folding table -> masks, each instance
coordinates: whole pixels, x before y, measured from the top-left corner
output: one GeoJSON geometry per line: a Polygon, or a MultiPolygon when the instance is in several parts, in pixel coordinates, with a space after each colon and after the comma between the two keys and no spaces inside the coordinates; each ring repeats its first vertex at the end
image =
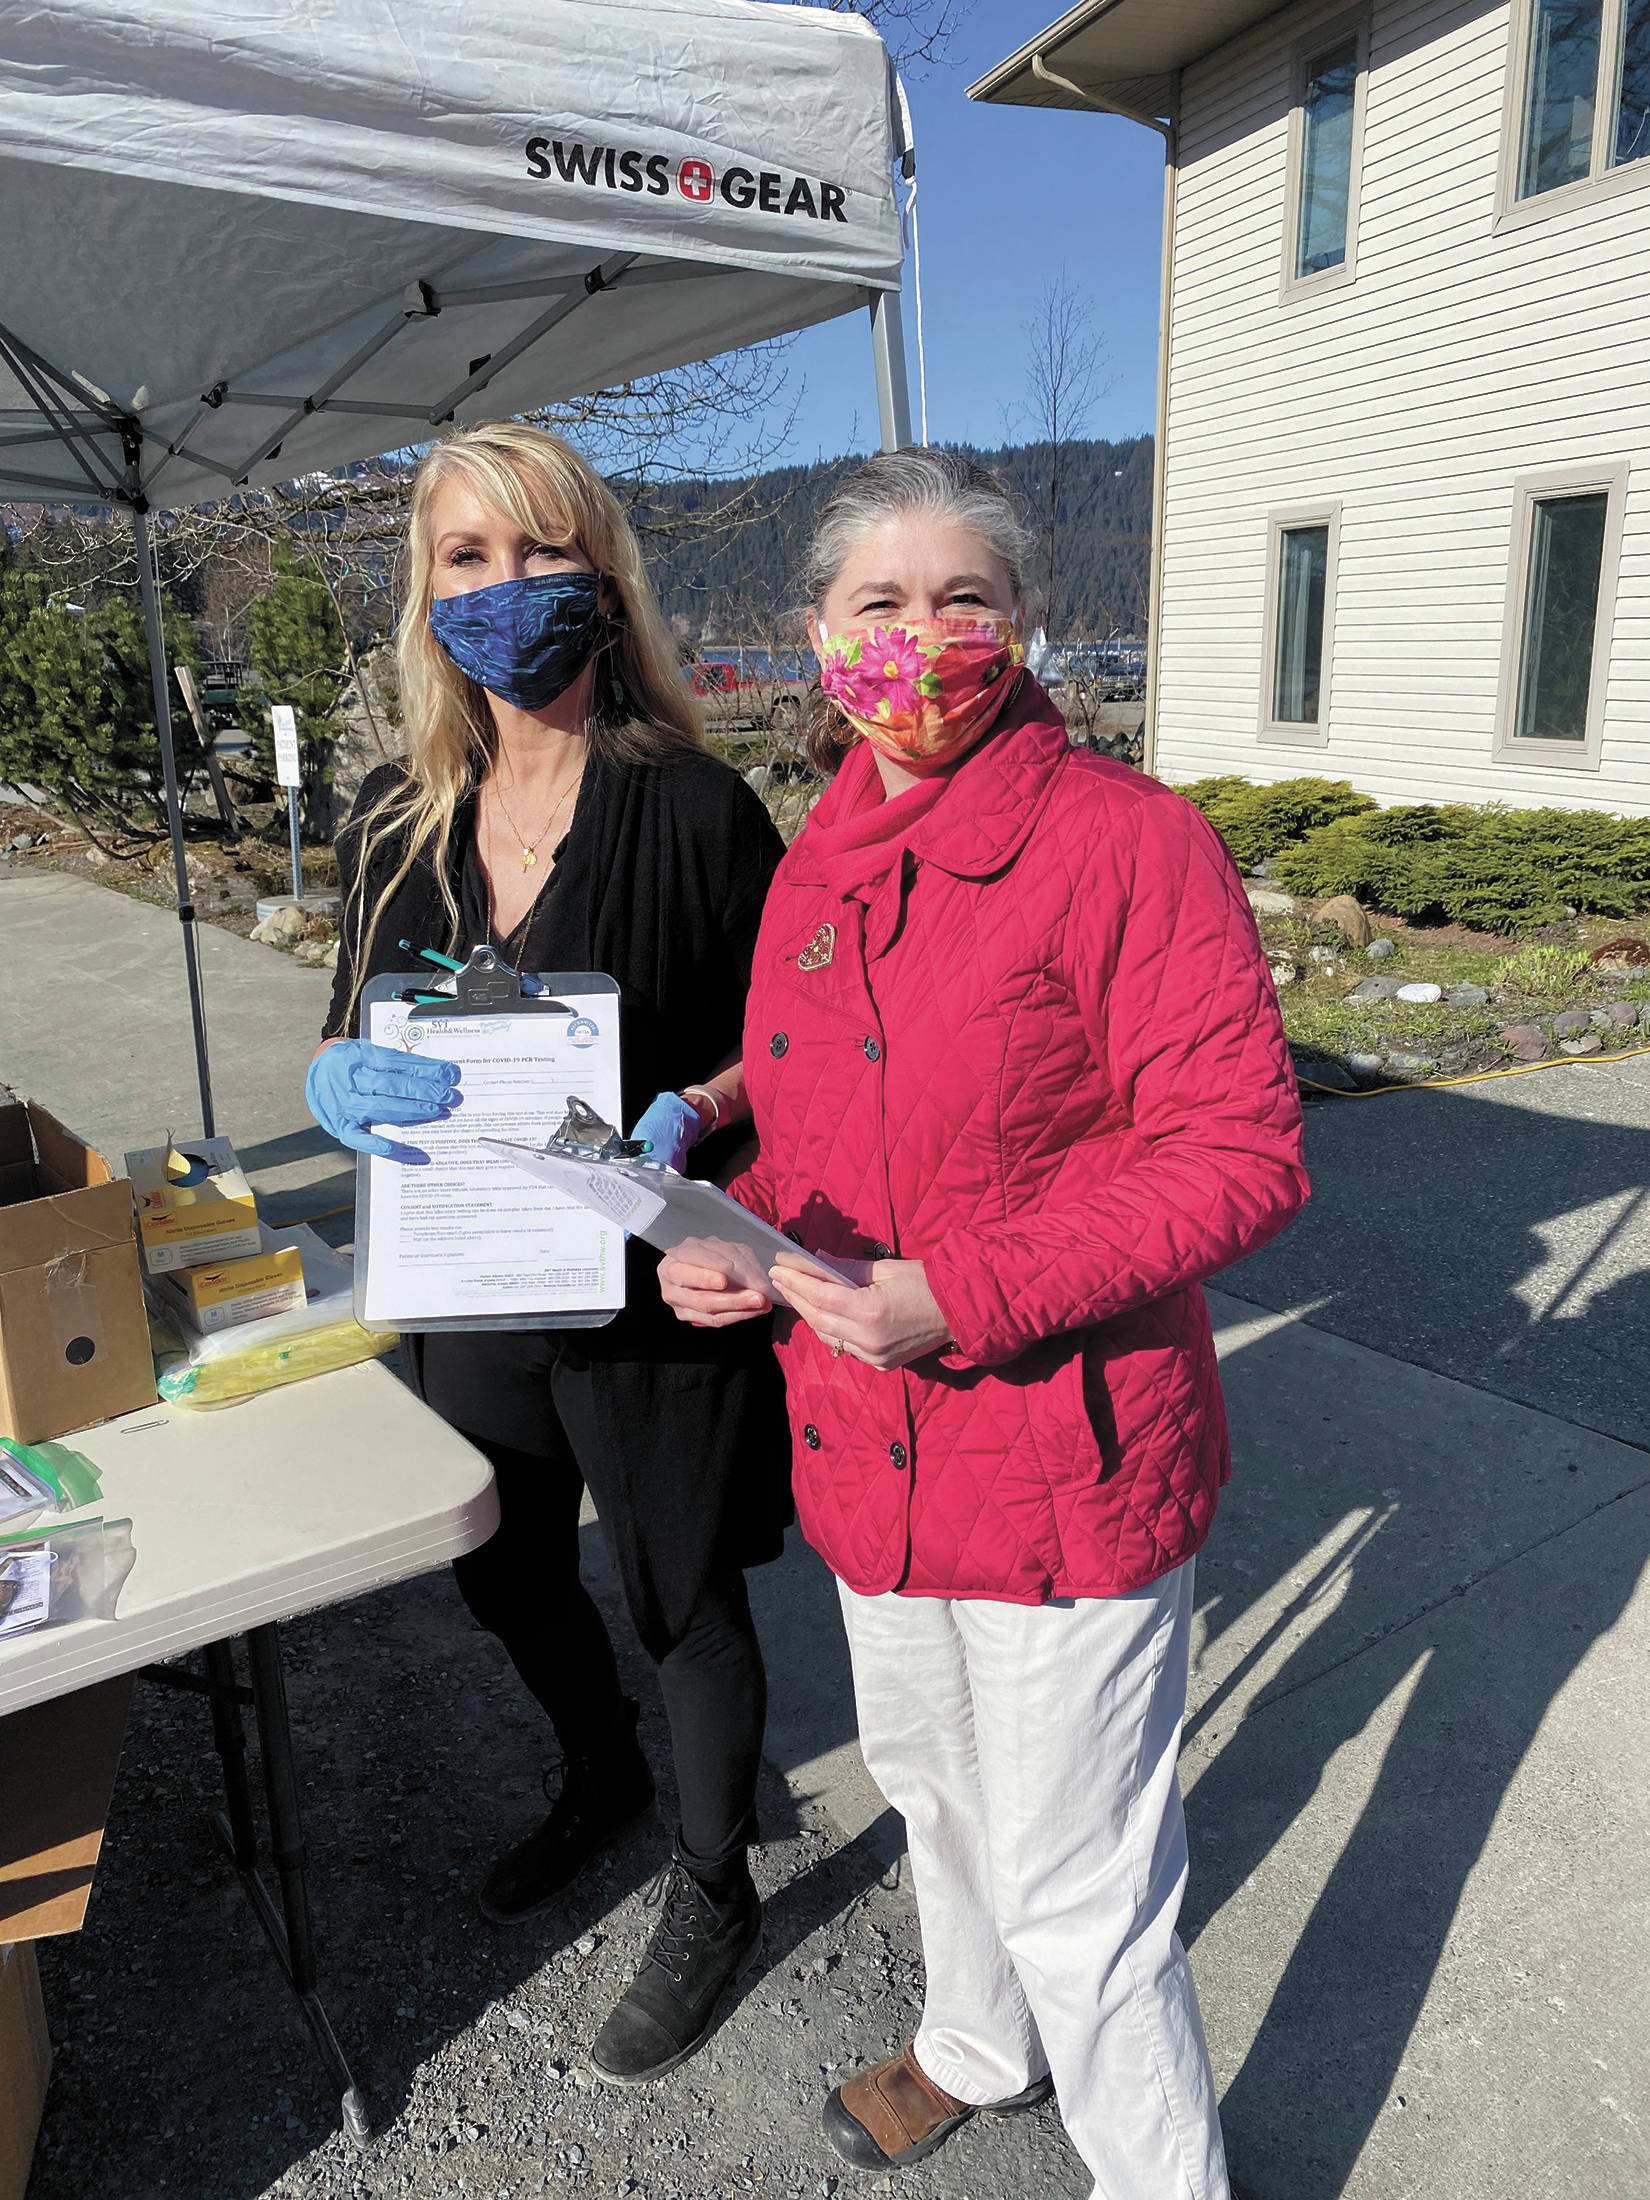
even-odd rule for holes
{"type": "Polygon", "coordinates": [[[130,1518],[137,1558],[111,1621],[84,1620],[0,1641],[0,1716],[128,1672],[209,1696],[228,1807],[213,1823],[250,1896],[341,2097],[344,2126],[359,2143],[369,2137],[368,2111],[318,1995],[297,1786],[277,1622],[437,1568],[488,1539],[499,1513],[489,1462],[376,1362],[305,1381],[211,1413],[158,1404],[64,1439],[101,1469],[103,1518],[130,1518]],[[261,1878],[241,1715],[244,1704],[256,1713],[279,1907],[261,1878]],[[252,1685],[236,1681],[231,1638],[246,1636],[252,1685]],[[155,1663],[204,1649],[205,1672],[155,1663]]]}

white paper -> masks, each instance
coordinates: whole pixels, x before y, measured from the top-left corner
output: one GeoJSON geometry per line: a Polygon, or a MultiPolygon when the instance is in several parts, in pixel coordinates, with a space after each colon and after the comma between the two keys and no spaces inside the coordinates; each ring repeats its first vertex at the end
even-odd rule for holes
{"type": "Polygon", "coordinates": [[[621,1108],[617,994],[563,995],[571,1014],[413,1015],[405,1004],[378,1001],[368,1008],[368,1036],[379,1044],[459,1063],[463,1102],[448,1121],[407,1127],[375,1126],[391,1141],[429,1153],[428,1167],[375,1158],[370,1161],[370,1228],[364,1313],[372,1323],[617,1310],[624,1305],[624,1221],[603,1219],[552,1182],[532,1181],[480,1142],[484,1136],[542,1145],[561,1124],[571,1096],[584,1100],[610,1122],[617,1122],[621,1108]]]}

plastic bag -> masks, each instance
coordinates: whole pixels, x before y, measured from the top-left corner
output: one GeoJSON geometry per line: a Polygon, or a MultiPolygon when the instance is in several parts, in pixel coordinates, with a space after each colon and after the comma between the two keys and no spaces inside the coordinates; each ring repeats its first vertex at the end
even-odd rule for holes
{"type": "Polygon", "coordinates": [[[0,1540],[0,1639],[88,1619],[112,1620],[116,1615],[120,1593],[136,1561],[131,1519],[94,1519],[63,1526],[49,1526],[0,1540]]]}
{"type": "Polygon", "coordinates": [[[85,1455],[54,1442],[31,1446],[0,1436],[0,1524],[46,1509],[60,1514],[73,1511],[95,1500],[101,1493],[101,1472],[85,1455]]]}
{"type": "Polygon", "coordinates": [[[353,1318],[353,1268],[304,1225],[270,1233],[275,1244],[299,1246],[303,1259],[307,1303],[303,1309],[239,1325],[207,1336],[184,1335],[151,1296],[151,1338],[155,1353],[157,1389],[164,1400],[187,1409],[223,1407],[277,1387],[380,1356],[397,1344],[396,1335],[367,1332],[353,1318]]]}

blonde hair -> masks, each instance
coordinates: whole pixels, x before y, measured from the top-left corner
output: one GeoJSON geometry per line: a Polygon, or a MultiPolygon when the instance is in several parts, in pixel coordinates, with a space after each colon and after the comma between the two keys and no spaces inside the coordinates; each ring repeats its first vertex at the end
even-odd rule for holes
{"type": "Polygon", "coordinates": [[[440,485],[455,476],[534,538],[574,542],[619,599],[608,640],[598,652],[592,713],[585,730],[590,755],[598,759],[642,763],[704,751],[699,702],[684,677],[645,570],[640,544],[615,495],[590,464],[560,438],[526,423],[500,420],[456,431],[429,449],[415,475],[399,577],[400,611],[395,643],[406,748],[403,780],[385,791],[359,820],[352,955],[356,979],[349,1006],[353,1013],[382,914],[420,857],[428,856],[448,913],[452,948],[462,923],[449,872],[457,810],[492,764],[497,738],[487,694],[445,654],[429,626],[435,566],[431,508],[440,485]],[[366,912],[365,884],[372,855],[392,840],[400,847],[397,867],[366,912]]]}

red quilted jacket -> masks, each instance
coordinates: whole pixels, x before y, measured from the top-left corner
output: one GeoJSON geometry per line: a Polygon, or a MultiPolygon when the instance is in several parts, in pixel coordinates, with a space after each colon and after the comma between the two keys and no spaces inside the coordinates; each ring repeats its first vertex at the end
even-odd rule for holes
{"type": "Polygon", "coordinates": [[[1154,780],[1074,751],[1048,699],[1028,677],[997,730],[958,770],[870,885],[843,885],[830,829],[869,810],[875,759],[859,743],[779,868],[765,909],[748,1008],[744,1059],[761,1151],[734,1193],[809,1248],[851,1256],[921,1258],[956,1348],[899,1372],[879,1372],[829,1349],[795,1316],[777,1325],[795,1439],[797,1503],[806,1536],[854,1590],[1024,1601],[1126,1593],[1177,1566],[1202,1544],[1231,1465],[1203,1280],[1275,1235],[1306,1198],[1298,1098],[1275,996],[1242,886],[1222,843],[1194,807],[1154,780]]]}

